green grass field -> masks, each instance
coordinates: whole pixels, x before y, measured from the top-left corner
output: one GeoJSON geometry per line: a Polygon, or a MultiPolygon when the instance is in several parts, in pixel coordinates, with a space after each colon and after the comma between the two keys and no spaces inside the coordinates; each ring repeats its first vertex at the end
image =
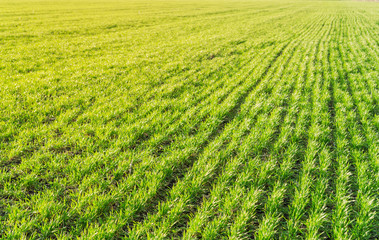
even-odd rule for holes
{"type": "Polygon", "coordinates": [[[379,3],[346,1],[168,0],[122,0],[116,1],[68,0],[0,0],[0,239],[313,239],[379,239],[379,105],[379,3]]]}

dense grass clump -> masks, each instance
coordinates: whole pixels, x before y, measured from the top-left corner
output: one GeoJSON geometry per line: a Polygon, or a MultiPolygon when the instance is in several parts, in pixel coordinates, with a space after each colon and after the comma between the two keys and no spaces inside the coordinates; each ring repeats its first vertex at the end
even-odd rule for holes
{"type": "Polygon", "coordinates": [[[4,0],[0,5],[0,239],[286,239],[379,239],[378,197],[379,163],[379,92],[379,4],[374,2],[318,1],[199,0],[110,1],[4,0]]]}

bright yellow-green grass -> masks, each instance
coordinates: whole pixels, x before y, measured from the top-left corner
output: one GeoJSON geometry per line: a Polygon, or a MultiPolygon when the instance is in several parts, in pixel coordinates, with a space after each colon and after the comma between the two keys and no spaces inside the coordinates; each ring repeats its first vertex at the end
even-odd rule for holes
{"type": "Polygon", "coordinates": [[[101,0],[0,0],[0,239],[314,239],[379,239],[379,234],[379,141],[379,3],[344,1],[170,0],[101,0]]]}

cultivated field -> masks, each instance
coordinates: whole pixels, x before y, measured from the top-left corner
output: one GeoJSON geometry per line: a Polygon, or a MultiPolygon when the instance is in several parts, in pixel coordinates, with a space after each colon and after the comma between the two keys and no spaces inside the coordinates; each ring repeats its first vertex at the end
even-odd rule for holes
{"type": "Polygon", "coordinates": [[[68,0],[0,0],[0,239],[225,239],[379,239],[379,115],[379,3],[342,1],[170,0],[122,0],[116,1],[68,0]]]}

